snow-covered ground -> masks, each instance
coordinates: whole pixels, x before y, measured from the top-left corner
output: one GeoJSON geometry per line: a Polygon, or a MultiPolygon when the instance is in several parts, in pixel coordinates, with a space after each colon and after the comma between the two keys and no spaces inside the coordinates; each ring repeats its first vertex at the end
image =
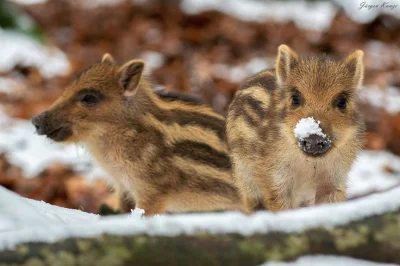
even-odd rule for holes
{"type": "Polygon", "coordinates": [[[37,67],[42,75],[46,78],[67,74],[69,70],[69,62],[65,54],[55,47],[51,48],[39,44],[33,40],[19,33],[9,31],[5,31],[0,28],[0,73],[10,71],[17,65],[37,67]]]}
{"type": "Polygon", "coordinates": [[[265,58],[255,57],[246,62],[243,64],[235,66],[224,64],[216,64],[212,66],[211,74],[216,77],[228,80],[234,83],[238,83],[245,79],[245,78],[255,74],[260,71],[264,69],[273,68],[273,63],[274,59],[270,58],[265,58]]]}
{"type": "Polygon", "coordinates": [[[378,263],[346,257],[336,256],[330,256],[317,255],[313,256],[304,256],[293,262],[272,262],[263,264],[260,266],[323,266],[380,266],[395,266],[395,264],[378,263]]]}
{"type": "Polygon", "coordinates": [[[70,166],[78,171],[82,171],[88,179],[108,176],[99,168],[94,165],[89,154],[81,147],[76,145],[62,145],[51,141],[42,136],[35,134],[35,130],[30,121],[14,119],[6,116],[0,112],[0,152],[7,152],[8,159],[13,164],[21,167],[25,176],[32,177],[40,173],[46,167],[55,162],[59,162],[70,166]]]}
{"type": "Polygon", "coordinates": [[[265,212],[258,212],[249,216],[238,212],[216,213],[188,214],[165,215],[147,218],[143,218],[139,210],[130,215],[124,215],[101,217],[76,210],[71,210],[20,197],[12,192],[0,187],[0,250],[14,248],[18,243],[33,242],[52,242],[70,237],[93,237],[105,233],[119,235],[138,235],[143,234],[163,236],[173,236],[183,234],[189,235],[201,232],[216,234],[236,233],[246,235],[276,231],[290,232],[298,232],[318,226],[327,227],[342,225],[355,220],[396,210],[400,208],[400,188],[396,188],[383,193],[373,195],[348,202],[328,205],[323,205],[275,213],[265,212]]]}
{"type": "Polygon", "coordinates": [[[214,0],[183,0],[181,6],[183,11],[191,14],[209,10],[217,10],[246,21],[255,21],[262,22],[270,20],[282,22],[293,21],[301,28],[320,30],[327,29],[336,13],[336,8],[333,3],[325,1],[316,2],[311,5],[301,1],[264,1],[242,0],[241,1],[233,0],[216,1],[214,0]]]}
{"type": "Polygon", "coordinates": [[[400,112],[400,89],[393,87],[389,87],[385,89],[381,89],[377,87],[373,86],[369,86],[365,88],[360,92],[360,98],[369,103],[373,106],[377,108],[381,108],[392,114],[396,114],[396,113],[400,112]]]}
{"type": "Polygon", "coordinates": [[[289,21],[293,21],[301,28],[320,31],[329,28],[333,18],[341,6],[352,19],[361,23],[366,23],[371,21],[380,14],[389,14],[400,17],[400,0],[394,0],[389,2],[383,7],[381,7],[384,1],[378,0],[362,1],[356,1],[336,0],[332,2],[326,1],[320,1],[309,3],[305,1],[273,1],[237,0],[220,1],[216,0],[184,0],[182,3],[182,9],[188,13],[197,13],[208,10],[217,10],[246,21],[257,21],[261,22],[270,20],[284,22],[289,21]],[[361,2],[364,2],[369,5],[378,5],[378,7],[369,8],[369,6],[365,6],[361,7],[361,2]]]}
{"type": "Polygon", "coordinates": [[[326,1],[316,1],[311,3],[304,1],[268,1],[246,0],[183,0],[181,6],[182,10],[190,14],[197,13],[209,10],[217,10],[246,21],[254,21],[263,22],[268,20],[281,22],[294,21],[299,28],[321,31],[328,29],[334,17],[341,7],[344,9],[347,15],[357,22],[364,23],[370,22],[380,14],[389,14],[400,17],[400,0],[384,1],[379,0],[361,1],[348,1],[344,0],[326,1]],[[371,6],[377,5],[378,7],[361,6],[362,1],[371,6]],[[384,7],[381,7],[384,2],[387,3],[384,7]]]}
{"type": "MultiPolygon", "coordinates": [[[[332,1],[314,1],[310,3],[306,1],[270,1],[248,0],[183,0],[181,3],[181,9],[185,12],[192,14],[198,13],[209,10],[217,10],[224,13],[246,21],[256,21],[260,22],[269,21],[273,21],[284,22],[291,21],[295,22],[298,27],[311,30],[322,31],[328,29],[334,17],[341,7],[345,10],[346,14],[359,23],[366,23],[371,21],[376,18],[379,14],[390,14],[400,18],[400,0],[384,1],[379,0],[359,1],[336,0],[332,1]],[[360,4],[364,1],[365,5],[360,4]],[[387,4],[382,6],[383,2],[387,4]]],[[[94,8],[100,6],[114,5],[126,1],[131,1],[137,4],[145,4],[147,0],[96,0],[84,1],[76,1],[76,5],[86,8],[94,8]]],[[[46,2],[48,0],[11,0],[17,3],[26,5],[46,2]]]]}
{"type": "Polygon", "coordinates": [[[382,191],[393,186],[400,184],[400,157],[385,151],[362,151],[357,158],[348,177],[348,189],[347,193],[349,197],[353,197],[376,191],[382,191]]]}
{"type": "Polygon", "coordinates": [[[14,230],[17,228],[22,228],[31,225],[38,225],[40,224],[45,225],[49,223],[76,223],[80,221],[88,221],[98,219],[98,215],[81,212],[82,211],[68,209],[55,206],[42,202],[26,198],[23,198],[11,192],[0,186],[0,207],[1,211],[0,220],[0,236],[6,231],[14,230]]]}

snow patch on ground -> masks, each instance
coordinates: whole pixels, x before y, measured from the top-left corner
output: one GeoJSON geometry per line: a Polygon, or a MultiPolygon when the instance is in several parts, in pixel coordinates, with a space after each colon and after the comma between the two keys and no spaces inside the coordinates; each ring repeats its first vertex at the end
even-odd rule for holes
{"type": "MultiPolygon", "coordinates": [[[[181,9],[188,14],[194,14],[210,10],[216,10],[245,21],[249,21],[264,22],[270,20],[281,22],[294,21],[298,27],[305,29],[320,31],[328,29],[339,8],[343,8],[348,16],[359,23],[367,23],[371,21],[381,14],[389,14],[394,16],[400,18],[400,13],[398,10],[400,7],[400,0],[394,0],[387,2],[391,5],[397,5],[397,8],[381,7],[385,1],[379,0],[370,0],[365,2],[369,5],[378,5],[379,7],[369,8],[360,8],[361,3],[366,1],[358,1],[336,0],[333,2],[323,1],[313,2],[309,3],[305,1],[266,1],[244,0],[183,0],[181,4],[181,9]]],[[[91,1],[76,1],[76,5],[89,9],[104,6],[110,6],[130,1],[125,0],[95,0],[91,1]]],[[[47,0],[11,0],[19,4],[25,5],[43,3],[47,2],[47,0]]],[[[131,0],[134,4],[142,5],[146,5],[146,0],[131,0]]]]}
{"type": "Polygon", "coordinates": [[[334,4],[325,1],[309,3],[301,1],[273,1],[235,0],[226,0],[222,1],[208,0],[185,0],[180,4],[183,11],[190,14],[194,14],[210,10],[216,10],[221,12],[238,18],[245,21],[265,22],[269,20],[280,22],[294,21],[298,27],[308,29],[320,31],[328,29],[337,10],[334,4]]]}
{"type": "Polygon", "coordinates": [[[56,206],[46,203],[43,201],[37,201],[32,199],[24,198],[25,203],[37,210],[37,214],[42,217],[47,221],[50,220],[62,224],[68,224],[72,222],[78,222],[82,221],[83,222],[98,220],[100,217],[99,215],[83,212],[79,210],[75,210],[56,206]]]}
{"type": "Polygon", "coordinates": [[[77,1],[74,3],[84,8],[90,9],[98,7],[107,6],[111,6],[116,5],[127,1],[125,0],[92,0],[88,1],[82,0],[84,1],[77,1]]]}
{"type": "Polygon", "coordinates": [[[394,155],[394,154],[384,151],[376,152],[378,151],[361,151],[359,154],[348,176],[348,187],[347,196],[352,197],[375,191],[381,191],[396,185],[400,184],[400,157],[394,155]]]}
{"type": "Polygon", "coordinates": [[[151,74],[153,70],[154,70],[163,66],[165,62],[165,56],[162,54],[157,52],[151,51],[144,51],[146,52],[142,52],[139,56],[139,58],[144,60],[146,65],[145,70],[145,74],[151,74]]]}
{"type": "Polygon", "coordinates": [[[47,0],[10,0],[18,4],[25,5],[38,4],[47,2],[47,0]]]}
{"type": "Polygon", "coordinates": [[[326,136],[323,132],[319,125],[320,125],[320,121],[315,120],[313,117],[306,117],[308,118],[303,118],[299,120],[295,128],[294,129],[294,134],[297,139],[302,140],[303,140],[311,135],[318,135],[322,137],[326,138],[326,136]]]}
{"type": "Polygon", "coordinates": [[[230,81],[234,83],[240,83],[246,78],[255,74],[263,70],[271,68],[272,66],[267,58],[262,58],[256,57],[251,59],[247,62],[243,64],[233,67],[229,65],[225,64],[216,64],[212,66],[212,72],[215,77],[225,79],[230,81]]]}
{"type": "Polygon", "coordinates": [[[0,113],[0,152],[6,152],[11,163],[21,167],[24,173],[28,178],[36,175],[41,172],[44,168],[55,162],[63,163],[72,167],[78,171],[82,171],[90,179],[97,177],[108,177],[99,167],[93,165],[89,154],[81,147],[74,145],[66,145],[55,143],[44,137],[36,135],[34,127],[29,121],[10,118],[0,113]]]}
{"type": "MultiPolygon", "coordinates": [[[[82,0],[80,1],[74,1],[74,2],[82,7],[90,9],[90,8],[94,8],[104,6],[111,6],[116,5],[123,2],[126,2],[126,0],[82,0]]],[[[38,4],[47,2],[49,0],[10,0],[18,4],[25,5],[38,4]]],[[[135,2],[140,2],[136,0],[135,2]]]]}
{"type": "Polygon", "coordinates": [[[375,19],[378,15],[383,14],[389,14],[394,16],[400,19],[400,11],[399,13],[400,5],[400,0],[385,1],[379,0],[358,1],[338,0],[334,1],[345,10],[346,14],[350,17],[355,21],[361,23],[366,23],[370,22],[375,19]],[[379,7],[374,7],[369,9],[364,7],[360,9],[361,3],[365,3],[371,6],[377,5],[379,7]],[[382,7],[383,3],[386,3],[392,5],[397,5],[397,8],[382,7]]]}
{"type": "Polygon", "coordinates": [[[69,70],[69,62],[65,54],[58,49],[53,47],[52,48],[43,46],[26,36],[16,32],[4,31],[0,29],[0,72],[8,72],[18,65],[36,67],[45,78],[50,78],[54,76],[59,76],[67,74],[69,70]]]}
{"type": "Polygon", "coordinates": [[[386,192],[342,203],[323,205],[275,213],[265,212],[258,212],[250,216],[237,212],[164,215],[150,218],[145,218],[129,215],[124,215],[101,217],[75,210],[67,210],[32,200],[25,199],[5,189],[0,187],[0,250],[15,248],[18,243],[33,242],[52,242],[70,237],[94,237],[105,233],[119,235],[139,235],[143,234],[165,236],[174,236],[182,234],[190,235],[202,232],[217,234],[237,233],[243,235],[251,235],[257,233],[265,233],[273,231],[281,231],[289,233],[303,231],[317,226],[330,227],[342,225],[355,220],[396,210],[400,207],[399,187],[386,192]]]}
{"type": "Polygon", "coordinates": [[[313,256],[304,256],[300,258],[293,262],[271,262],[260,265],[261,266],[323,266],[379,266],[395,266],[395,264],[391,264],[371,262],[363,260],[356,259],[348,257],[338,256],[315,255],[313,256]]]}
{"type": "Polygon", "coordinates": [[[393,44],[387,44],[381,41],[373,40],[369,40],[364,46],[365,58],[364,62],[365,64],[365,68],[369,68],[375,70],[381,70],[390,69],[392,66],[400,64],[400,53],[398,53],[398,47],[393,44]]]}
{"type": "Polygon", "coordinates": [[[0,77],[0,93],[7,94],[14,94],[16,90],[17,90],[22,86],[18,82],[12,79],[8,78],[0,77]]]}
{"type": "Polygon", "coordinates": [[[379,7],[370,9],[366,8],[360,8],[361,3],[365,1],[334,0],[334,3],[326,1],[309,2],[305,1],[265,1],[243,0],[228,0],[224,1],[212,0],[184,0],[181,5],[182,10],[190,14],[194,14],[209,10],[216,10],[245,21],[249,21],[264,22],[270,20],[281,22],[294,21],[299,28],[319,31],[323,31],[329,28],[334,17],[339,10],[338,6],[344,9],[347,15],[355,21],[361,23],[367,23],[373,21],[379,14],[389,14],[394,16],[400,18],[400,0],[386,1],[391,5],[397,5],[397,8],[381,7],[385,1],[379,0],[374,0],[366,1],[367,5],[378,5],[379,7]]]}
{"type": "Polygon", "coordinates": [[[11,192],[0,186],[0,207],[1,211],[0,218],[0,235],[2,235],[4,231],[11,231],[18,228],[41,224],[44,228],[48,224],[67,224],[72,223],[93,221],[99,219],[99,215],[82,212],[83,211],[69,209],[51,205],[42,201],[38,201],[22,197],[12,192],[11,192]]]}
{"type": "Polygon", "coordinates": [[[369,103],[373,106],[377,108],[382,108],[388,112],[394,114],[400,112],[400,88],[394,87],[389,87],[385,89],[381,89],[377,87],[370,86],[362,90],[359,94],[359,98],[369,103]]]}
{"type": "Polygon", "coordinates": [[[129,217],[136,218],[144,218],[145,210],[138,208],[133,209],[135,210],[131,210],[131,216],[129,217]]]}

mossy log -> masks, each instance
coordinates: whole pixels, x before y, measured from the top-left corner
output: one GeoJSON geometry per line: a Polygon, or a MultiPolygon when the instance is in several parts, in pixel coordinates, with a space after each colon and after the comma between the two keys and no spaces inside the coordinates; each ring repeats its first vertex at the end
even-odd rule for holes
{"type": "Polygon", "coordinates": [[[341,226],[332,228],[318,227],[306,230],[300,233],[273,232],[248,236],[235,234],[215,235],[204,232],[189,236],[184,235],[172,237],[137,235],[127,236],[103,235],[96,238],[84,239],[72,238],[53,243],[33,243],[21,244],[14,250],[0,252],[0,265],[24,265],[28,266],[81,265],[87,266],[94,265],[99,266],[122,265],[161,265],[165,266],[180,265],[188,265],[192,266],[201,265],[213,266],[220,265],[258,265],[267,261],[284,261],[293,260],[304,255],[320,254],[350,256],[356,258],[380,262],[396,263],[400,264],[400,209],[398,211],[370,217],[341,226]]]}

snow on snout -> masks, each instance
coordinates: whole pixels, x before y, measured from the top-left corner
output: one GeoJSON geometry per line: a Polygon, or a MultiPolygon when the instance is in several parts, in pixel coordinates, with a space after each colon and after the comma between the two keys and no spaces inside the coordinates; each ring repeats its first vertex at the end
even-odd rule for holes
{"type": "Polygon", "coordinates": [[[306,117],[308,118],[303,118],[299,120],[295,128],[294,129],[294,134],[297,139],[301,141],[313,134],[318,135],[322,137],[327,138],[326,133],[325,135],[319,125],[321,121],[317,120],[316,120],[312,117],[306,117]]]}

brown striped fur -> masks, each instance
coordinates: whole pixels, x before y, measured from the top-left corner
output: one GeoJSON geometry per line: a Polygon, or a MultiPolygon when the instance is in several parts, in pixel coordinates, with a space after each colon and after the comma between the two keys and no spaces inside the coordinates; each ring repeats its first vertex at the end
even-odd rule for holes
{"type": "Polygon", "coordinates": [[[227,137],[233,168],[233,174],[247,211],[251,212],[260,203],[272,211],[346,200],[346,178],[357,153],[361,148],[363,127],[354,99],[354,94],[361,84],[363,76],[362,51],[357,51],[342,61],[337,61],[327,58],[306,58],[302,57],[285,45],[280,45],[275,69],[263,71],[247,79],[237,93],[229,108],[227,123],[227,137]],[[332,141],[332,146],[328,152],[319,156],[311,156],[304,153],[298,146],[293,130],[300,119],[311,116],[321,121],[321,127],[332,141]],[[338,97],[347,96],[347,105],[345,110],[339,110],[335,105],[338,97]],[[296,108],[292,104],[294,89],[301,94],[302,104],[296,108]]]}
{"type": "Polygon", "coordinates": [[[112,176],[117,190],[126,193],[135,200],[137,207],[145,210],[147,215],[166,212],[206,211],[221,210],[240,210],[242,206],[238,192],[231,179],[231,166],[225,141],[225,122],[223,117],[209,108],[187,100],[180,101],[176,94],[171,97],[164,94],[160,97],[156,94],[148,81],[142,75],[144,63],[135,59],[120,67],[115,64],[111,56],[105,55],[102,62],[91,67],[85,71],[69,86],[61,97],[44,114],[47,126],[57,128],[61,125],[68,126],[71,132],[66,138],[55,137],[56,141],[67,143],[78,143],[84,145],[105,170],[112,176]],[[89,105],[81,101],[85,94],[92,94],[94,90],[99,100],[96,104],[89,105]]]}

